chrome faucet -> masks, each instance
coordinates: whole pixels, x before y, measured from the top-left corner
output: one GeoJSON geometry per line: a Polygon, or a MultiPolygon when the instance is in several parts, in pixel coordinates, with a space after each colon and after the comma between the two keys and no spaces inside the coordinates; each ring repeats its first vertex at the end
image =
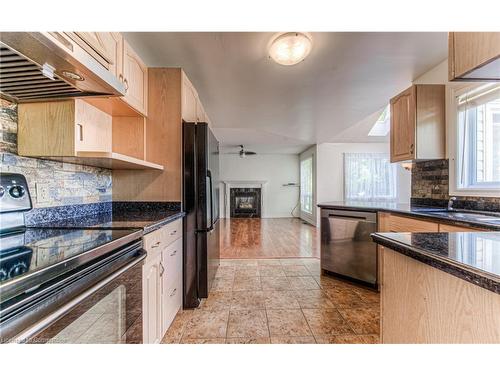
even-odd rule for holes
{"type": "Polygon", "coordinates": [[[453,209],[453,203],[458,199],[455,197],[450,197],[448,202],[448,206],[447,207],[448,211],[452,211],[453,209]]]}

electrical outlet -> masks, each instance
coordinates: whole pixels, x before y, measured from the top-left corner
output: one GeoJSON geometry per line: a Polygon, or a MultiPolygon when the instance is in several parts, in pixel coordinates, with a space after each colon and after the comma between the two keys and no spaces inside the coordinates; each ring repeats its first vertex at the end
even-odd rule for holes
{"type": "Polygon", "coordinates": [[[44,203],[49,201],[50,199],[50,187],[49,183],[38,183],[37,181],[36,186],[36,197],[37,203],[44,203]]]}

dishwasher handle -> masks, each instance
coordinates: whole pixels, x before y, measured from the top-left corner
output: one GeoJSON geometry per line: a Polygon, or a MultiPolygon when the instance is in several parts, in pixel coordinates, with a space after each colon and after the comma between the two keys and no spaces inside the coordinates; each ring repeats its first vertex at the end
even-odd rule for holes
{"type": "Polygon", "coordinates": [[[376,212],[356,211],[340,210],[326,209],[322,209],[321,213],[321,217],[330,218],[335,218],[361,221],[359,220],[366,221],[376,223],[377,221],[377,216],[376,212]]]}

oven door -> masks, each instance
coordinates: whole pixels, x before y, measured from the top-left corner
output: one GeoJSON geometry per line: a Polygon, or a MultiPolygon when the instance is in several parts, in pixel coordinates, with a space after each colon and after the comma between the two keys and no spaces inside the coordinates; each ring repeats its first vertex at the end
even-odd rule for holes
{"type": "Polygon", "coordinates": [[[142,266],[146,253],[141,248],[134,251],[127,251],[104,263],[86,270],[81,276],[65,285],[63,289],[52,293],[30,308],[26,308],[27,312],[16,318],[17,324],[24,324],[37,316],[41,318],[13,338],[9,342],[28,343],[89,343],[93,344],[102,343],[143,343],[142,324],[142,266]],[[41,317],[47,306],[59,306],[41,317]],[[101,280],[95,283],[97,276],[101,280]],[[104,271],[106,276],[102,277],[104,271]]]}

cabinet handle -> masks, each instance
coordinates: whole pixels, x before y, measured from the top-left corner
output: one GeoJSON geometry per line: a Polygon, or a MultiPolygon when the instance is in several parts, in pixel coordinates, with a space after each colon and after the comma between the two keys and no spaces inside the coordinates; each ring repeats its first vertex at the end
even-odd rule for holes
{"type": "Polygon", "coordinates": [[[123,75],[121,74],[120,73],[118,77],[121,82],[123,82],[123,75]]]}
{"type": "Polygon", "coordinates": [[[125,85],[125,92],[127,92],[129,88],[129,85],[127,79],[124,79],[123,81],[125,85]]]}
{"type": "Polygon", "coordinates": [[[161,242],[162,241],[160,241],[156,242],[153,246],[152,244],[152,248],[156,248],[160,246],[161,242]]]}
{"type": "Polygon", "coordinates": [[[80,142],[83,142],[83,125],[81,124],[77,124],[79,129],[79,138],[80,142]]]}
{"type": "Polygon", "coordinates": [[[160,277],[163,275],[165,270],[163,265],[161,261],[159,264],[161,269],[160,270],[160,277]]]}
{"type": "Polygon", "coordinates": [[[410,153],[413,154],[414,152],[414,144],[411,144],[410,147],[410,153]]]}
{"type": "Polygon", "coordinates": [[[171,256],[175,256],[177,252],[177,250],[173,251],[170,255],[171,256]]]}
{"type": "Polygon", "coordinates": [[[176,234],[177,232],[177,230],[175,230],[170,233],[171,236],[176,234]]]}
{"type": "Polygon", "coordinates": [[[174,296],[176,293],[177,289],[175,287],[170,295],[170,297],[174,296]]]}

